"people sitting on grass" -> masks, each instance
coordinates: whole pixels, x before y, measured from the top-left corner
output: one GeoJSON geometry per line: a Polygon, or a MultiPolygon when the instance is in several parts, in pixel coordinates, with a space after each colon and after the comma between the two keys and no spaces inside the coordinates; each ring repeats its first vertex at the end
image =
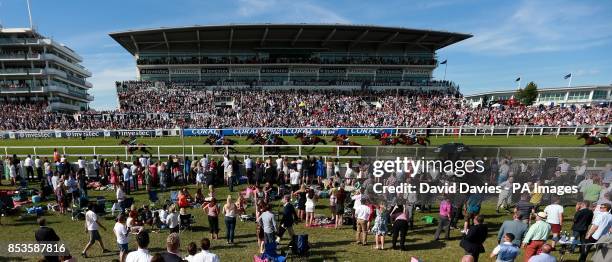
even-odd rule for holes
{"type": "Polygon", "coordinates": [[[176,211],[177,207],[176,205],[172,204],[169,208],[168,214],[165,222],[168,227],[170,231],[170,233],[178,233],[179,231],[179,223],[180,223],[179,219],[179,215],[176,211]]]}

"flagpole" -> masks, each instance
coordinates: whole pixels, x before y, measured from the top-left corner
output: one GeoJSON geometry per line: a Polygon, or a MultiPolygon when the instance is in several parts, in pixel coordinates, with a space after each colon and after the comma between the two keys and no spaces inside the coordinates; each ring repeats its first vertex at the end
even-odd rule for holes
{"type": "Polygon", "coordinates": [[[570,73],[569,82],[568,83],[568,87],[571,87],[571,85],[573,74],[570,73]]]}
{"type": "Polygon", "coordinates": [[[522,79],[519,77],[518,85],[517,86],[517,90],[520,89],[522,79]]]}
{"type": "Polygon", "coordinates": [[[444,78],[443,80],[445,80],[447,71],[447,67],[448,63],[446,59],[445,61],[445,65],[444,78]]]}
{"type": "Polygon", "coordinates": [[[29,17],[30,29],[33,30],[33,24],[31,11],[30,4],[30,0],[25,1],[27,2],[28,16],[29,17]]]}

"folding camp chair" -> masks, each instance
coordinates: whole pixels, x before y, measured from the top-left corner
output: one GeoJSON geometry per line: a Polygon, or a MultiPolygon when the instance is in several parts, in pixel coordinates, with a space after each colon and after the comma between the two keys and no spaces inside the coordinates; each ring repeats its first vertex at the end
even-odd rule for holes
{"type": "Polygon", "coordinates": [[[170,202],[173,203],[177,203],[178,201],[178,191],[171,191],[170,194],[170,202]]]}
{"type": "Polygon", "coordinates": [[[179,234],[183,232],[188,229],[192,231],[192,227],[191,226],[193,222],[193,218],[191,214],[187,214],[183,215],[179,215],[179,234]]]}

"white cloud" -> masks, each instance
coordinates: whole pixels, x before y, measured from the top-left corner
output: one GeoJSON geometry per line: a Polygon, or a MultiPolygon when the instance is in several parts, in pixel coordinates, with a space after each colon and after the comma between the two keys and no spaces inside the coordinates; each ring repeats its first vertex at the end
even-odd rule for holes
{"type": "Polygon", "coordinates": [[[549,1],[522,1],[516,10],[507,17],[487,18],[482,20],[491,21],[484,26],[475,28],[474,37],[452,48],[463,48],[467,51],[499,55],[505,55],[561,51],[580,50],[612,43],[612,24],[606,19],[606,15],[597,15],[610,11],[580,2],[572,1],[553,2],[549,1]]]}
{"type": "Polygon", "coordinates": [[[88,80],[95,86],[90,90],[90,94],[94,96],[95,98],[94,102],[92,102],[91,107],[97,110],[104,110],[117,109],[117,97],[115,83],[116,81],[129,80],[134,80],[136,75],[136,70],[135,66],[128,66],[130,67],[112,68],[108,68],[97,70],[95,75],[94,75],[88,80]]]}

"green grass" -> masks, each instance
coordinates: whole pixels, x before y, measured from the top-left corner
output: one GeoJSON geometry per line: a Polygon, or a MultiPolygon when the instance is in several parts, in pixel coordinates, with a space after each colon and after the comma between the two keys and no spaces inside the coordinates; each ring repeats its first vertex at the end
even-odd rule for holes
{"type": "MultiPolygon", "coordinates": [[[[365,247],[353,245],[354,233],[349,225],[339,230],[304,228],[303,224],[299,224],[294,228],[297,234],[308,234],[313,246],[310,261],[406,261],[412,256],[420,257],[425,261],[458,261],[463,254],[463,250],[459,246],[460,234],[458,230],[451,232],[451,241],[432,242],[435,226],[424,224],[420,219],[425,215],[437,215],[433,213],[416,213],[416,229],[408,234],[408,251],[403,252],[394,250],[376,251],[369,246],[365,247]]],[[[579,158],[583,156],[585,150],[573,148],[583,144],[572,136],[511,136],[507,138],[502,136],[431,137],[432,145],[427,148],[412,146],[405,149],[420,154],[430,154],[435,146],[450,142],[461,142],[474,147],[494,146],[505,147],[499,151],[501,155],[509,153],[515,157],[539,157],[540,150],[522,150],[515,147],[543,147],[542,157],[553,156],[579,158]]],[[[238,222],[236,230],[236,246],[225,245],[223,221],[221,227],[220,240],[213,241],[212,251],[220,256],[223,261],[250,261],[258,249],[255,236],[255,225],[251,222],[238,222]]],[[[55,229],[74,254],[79,254],[88,238],[83,231],[83,221],[71,221],[69,215],[50,214],[46,216],[50,226],[55,229]]],[[[78,139],[38,139],[4,140],[0,141],[0,154],[4,154],[3,147],[20,146],[47,146],[61,148],[65,146],[91,146],[118,145],[118,140],[107,138],[89,138],[85,141],[78,139]]],[[[21,218],[13,216],[2,218],[2,241],[10,240],[11,242],[32,241],[36,226],[34,217],[21,218]]],[[[491,235],[484,245],[488,253],[496,246],[495,236],[498,228],[509,216],[494,214],[494,199],[484,203],[483,210],[491,235]]],[[[189,242],[208,236],[208,226],[206,217],[201,210],[190,210],[195,217],[195,232],[186,232],[181,235],[182,247],[182,254],[186,254],[185,247],[189,242]]],[[[173,145],[178,147],[172,149],[164,149],[161,154],[182,154],[181,141],[177,136],[165,138],[142,138],[138,141],[150,145],[173,145]]],[[[589,148],[586,156],[591,159],[599,159],[598,165],[611,161],[610,152],[603,146],[589,148]]],[[[106,246],[116,251],[115,240],[111,230],[114,223],[110,217],[105,217],[102,222],[110,230],[101,232],[106,246]]],[[[163,250],[167,233],[152,234],[151,249],[156,252],[163,250]]],[[[97,245],[88,253],[94,257],[86,261],[109,261],[116,258],[115,254],[102,255],[97,245]]],[[[328,201],[325,199],[318,202],[316,213],[329,216],[328,201]]],[[[368,137],[352,137],[351,139],[363,145],[377,145],[379,142],[368,137]]],[[[114,191],[90,191],[90,197],[104,196],[108,199],[114,199],[114,191]]],[[[138,206],[148,203],[146,192],[140,191],[134,195],[138,206]]],[[[92,154],[92,148],[76,149],[67,148],[66,154],[92,154]]],[[[7,149],[7,154],[33,154],[32,149],[7,149]]],[[[99,149],[95,153],[114,154],[124,157],[123,150],[99,149]]],[[[203,138],[187,137],[184,145],[201,145],[203,138]]],[[[306,153],[316,155],[329,155],[334,153],[329,149],[317,149],[306,153]]],[[[566,207],[565,221],[573,217],[573,207],[566,207]]],[[[258,150],[241,148],[239,153],[250,154],[258,154],[258,150]]],[[[204,153],[210,153],[210,149],[196,148],[193,152],[199,156],[204,153]]],[[[219,198],[223,199],[228,193],[227,188],[221,187],[218,193],[219,198]]],[[[52,149],[37,149],[37,154],[50,154],[52,149]]],[[[295,148],[281,152],[283,154],[297,154],[295,148]]],[[[132,250],[136,248],[133,235],[129,246],[132,250]]],[[[161,193],[159,199],[168,199],[168,193],[161,193]]],[[[386,237],[386,248],[390,248],[390,237],[386,237]]],[[[565,223],[564,230],[570,230],[571,223],[565,223]]],[[[292,138],[286,138],[291,143],[298,143],[292,138]]],[[[191,148],[187,146],[186,153],[191,155],[191,148]]],[[[241,144],[245,144],[244,139],[236,138],[241,144]]],[[[370,234],[368,242],[373,244],[373,238],[370,234]]],[[[570,261],[578,259],[575,255],[570,257],[570,261]]],[[[190,192],[195,192],[194,186],[190,186],[190,192]]],[[[250,206],[247,213],[255,212],[250,206]]],[[[22,258],[31,262],[34,258],[22,258]]]]}
{"type": "MultiPolygon", "coordinates": [[[[583,142],[572,136],[475,136],[464,136],[460,137],[450,136],[430,137],[431,143],[430,147],[399,145],[391,148],[412,155],[430,157],[438,155],[432,151],[439,145],[452,142],[460,142],[475,148],[473,156],[501,156],[509,154],[516,158],[560,157],[573,159],[574,164],[578,162],[585,156],[592,161],[593,165],[601,166],[610,163],[610,152],[607,147],[599,145],[587,148],[580,148],[583,142]],[[532,147],[529,149],[522,149],[518,147],[532,147]]],[[[118,146],[119,140],[112,138],[90,138],[83,140],[76,138],[54,138],[52,139],[34,139],[4,140],[0,141],[0,155],[10,155],[14,154],[23,155],[52,155],[54,148],[72,157],[79,154],[90,155],[94,154],[110,156],[118,156],[126,160],[126,152],[124,147],[104,148],[98,146],[118,146]],[[25,148],[8,148],[10,147],[27,147],[25,148]],[[40,147],[33,150],[33,146],[40,147]],[[82,148],[74,148],[78,145],[82,148]]],[[[157,154],[159,145],[159,154],[164,155],[177,154],[181,156],[184,152],[187,156],[195,157],[213,153],[211,148],[202,146],[204,138],[200,137],[187,137],[184,142],[185,150],[183,151],[183,142],[180,137],[166,137],[162,138],[139,138],[139,143],[144,143],[150,146],[153,154],[157,154]]],[[[328,141],[328,148],[314,148],[306,146],[302,147],[300,152],[297,146],[291,146],[283,148],[280,153],[284,155],[300,155],[328,156],[333,157],[337,155],[332,143],[328,141]]],[[[364,146],[373,146],[380,145],[380,142],[369,137],[361,137],[355,136],[350,139],[364,146]]],[[[248,154],[257,156],[262,154],[260,147],[254,146],[252,147],[236,147],[237,154],[248,154]]],[[[243,137],[230,137],[242,145],[250,145],[250,142],[243,137]]],[[[342,157],[357,157],[360,155],[353,152],[348,154],[342,151],[338,155],[342,157]]],[[[297,145],[301,143],[293,137],[284,137],[292,145],[297,145]]],[[[275,153],[267,151],[267,155],[275,153]]],[[[142,154],[136,151],[135,155],[142,154]]],[[[329,137],[324,138],[329,141],[329,137]]]]}
{"type": "MultiPolygon", "coordinates": [[[[436,226],[424,224],[420,219],[425,215],[437,216],[437,212],[425,213],[417,212],[415,220],[415,230],[409,231],[407,239],[407,251],[390,250],[390,237],[386,237],[385,251],[372,250],[373,235],[368,236],[369,245],[365,247],[354,245],[354,232],[349,225],[338,230],[332,229],[304,228],[303,224],[295,225],[296,234],[309,234],[309,239],[313,247],[309,261],[406,261],[411,256],[419,257],[425,261],[457,261],[463,254],[463,250],[459,246],[460,234],[459,230],[452,230],[450,241],[433,242],[433,235],[436,226]]],[[[221,228],[220,239],[212,241],[212,251],[220,256],[222,261],[252,261],[252,256],[258,252],[255,235],[255,224],[251,222],[242,222],[238,221],[236,231],[236,243],[233,247],[225,244],[225,229],[222,219],[220,223],[221,228]]],[[[49,214],[46,217],[50,227],[54,228],[73,254],[79,254],[89,237],[83,231],[84,221],[71,221],[69,215],[49,214]]],[[[31,216],[22,219],[12,216],[2,218],[2,240],[11,242],[32,241],[36,229],[35,218],[31,216]]],[[[502,222],[511,216],[495,213],[493,199],[484,203],[483,209],[490,232],[489,237],[485,243],[485,248],[488,253],[495,247],[497,231],[502,222]]],[[[181,234],[182,248],[182,254],[186,253],[185,246],[192,241],[197,241],[203,237],[208,237],[208,223],[204,213],[198,209],[188,211],[195,216],[195,232],[187,231],[181,234]]],[[[112,230],[114,222],[110,216],[102,218],[102,223],[109,231],[100,231],[105,245],[112,250],[117,251],[115,240],[112,230]]],[[[160,233],[151,233],[151,250],[155,252],[163,251],[167,232],[160,233]]],[[[89,252],[90,259],[84,261],[109,261],[115,258],[115,254],[102,254],[97,244],[89,252]]],[[[316,214],[329,216],[328,200],[324,199],[317,203],[316,214]]],[[[148,203],[146,192],[140,191],[132,195],[135,199],[138,206],[148,203]]],[[[104,196],[108,199],[114,199],[113,191],[90,191],[90,197],[104,196]]],[[[565,207],[565,221],[570,221],[573,214],[573,207],[565,207]]],[[[228,193],[227,188],[223,187],[218,192],[219,198],[223,200],[228,193]]],[[[130,250],[136,249],[134,236],[130,236],[130,250]]],[[[160,199],[168,199],[168,193],[160,193],[160,199]]],[[[565,223],[564,230],[571,229],[571,223],[565,223]]],[[[278,201],[274,203],[277,211],[280,204],[278,201]]],[[[249,207],[246,212],[253,213],[253,208],[249,207]]],[[[194,192],[196,186],[190,186],[190,191],[194,192]]],[[[34,261],[31,257],[23,260],[34,261]]],[[[573,255],[571,259],[576,260],[577,256],[573,255]]],[[[484,253],[480,260],[485,260],[484,253]]]]}

